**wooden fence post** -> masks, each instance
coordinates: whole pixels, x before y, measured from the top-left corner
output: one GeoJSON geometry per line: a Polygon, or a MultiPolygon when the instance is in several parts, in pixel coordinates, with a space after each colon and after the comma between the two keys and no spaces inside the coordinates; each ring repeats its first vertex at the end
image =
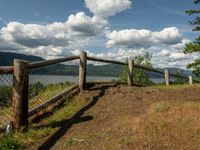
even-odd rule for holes
{"type": "Polygon", "coordinates": [[[128,61],[128,85],[131,86],[133,85],[133,61],[134,60],[130,59],[128,61]]]}
{"type": "Polygon", "coordinates": [[[13,113],[13,127],[14,129],[27,128],[28,126],[28,80],[29,66],[28,62],[15,59],[14,58],[13,71],[14,69],[13,76],[13,97],[12,101],[13,113]]]}
{"type": "Polygon", "coordinates": [[[82,51],[81,50],[80,57],[79,72],[79,86],[80,90],[84,90],[86,81],[86,72],[87,58],[87,53],[82,51]]]}
{"type": "Polygon", "coordinates": [[[168,87],[169,84],[169,70],[167,69],[165,69],[165,82],[168,87]]]}
{"type": "Polygon", "coordinates": [[[191,75],[189,77],[189,85],[192,85],[193,83],[193,79],[191,75]]]}

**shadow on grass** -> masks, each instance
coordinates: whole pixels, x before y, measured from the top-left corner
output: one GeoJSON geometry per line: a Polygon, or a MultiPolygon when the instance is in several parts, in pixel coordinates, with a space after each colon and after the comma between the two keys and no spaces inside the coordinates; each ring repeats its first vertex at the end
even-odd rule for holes
{"type": "MultiPolygon", "coordinates": [[[[43,113],[39,114],[36,114],[30,121],[30,123],[38,123],[42,120],[46,118],[51,116],[52,115],[57,111],[58,111],[65,106],[65,103],[66,99],[61,98],[61,99],[56,101],[55,104],[49,105],[53,107],[49,110],[47,109],[49,106],[41,111],[43,113]]],[[[74,97],[78,92],[78,90],[76,90],[67,95],[70,95],[70,97],[74,97]]],[[[71,98],[67,100],[67,101],[71,101],[71,98]]]]}
{"type": "Polygon", "coordinates": [[[93,88],[92,85],[89,85],[87,88],[90,90],[100,90],[99,94],[96,96],[94,96],[92,101],[84,107],[77,112],[73,117],[69,119],[65,119],[59,122],[57,122],[47,125],[49,127],[61,127],[56,131],[57,132],[53,135],[42,144],[38,149],[41,150],[46,150],[51,148],[60,138],[66,134],[66,133],[74,124],[82,122],[89,121],[93,119],[93,116],[83,116],[85,112],[95,105],[99,100],[101,97],[105,95],[105,91],[110,87],[116,87],[117,85],[118,84],[113,84],[111,85],[106,85],[100,86],[96,88],[93,88]]]}

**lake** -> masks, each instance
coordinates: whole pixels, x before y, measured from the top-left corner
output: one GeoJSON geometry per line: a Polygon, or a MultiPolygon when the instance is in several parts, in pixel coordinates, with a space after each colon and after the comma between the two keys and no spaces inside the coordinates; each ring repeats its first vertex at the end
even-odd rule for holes
{"type": "MultiPolygon", "coordinates": [[[[29,78],[29,84],[33,84],[39,82],[43,84],[44,85],[60,83],[65,82],[78,83],[78,76],[68,76],[52,75],[30,75],[29,78]]],[[[117,77],[107,77],[91,76],[87,76],[86,80],[89,82],[96,81],[107,81],[116,80],[119,78],[117,77]]],[[[12,75],[0,75],[0,85],[12,85],[12,75]]],[[[162,78],[151,78],[149,79],[156,83],[160,83],[164,82],[164,79],[162,78]]]]}

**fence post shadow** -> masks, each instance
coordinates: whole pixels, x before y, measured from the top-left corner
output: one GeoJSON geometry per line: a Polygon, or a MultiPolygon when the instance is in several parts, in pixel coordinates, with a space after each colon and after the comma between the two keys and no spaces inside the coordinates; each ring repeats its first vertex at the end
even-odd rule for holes
{"type": "Polygon", "coordinates": [[[38,150],[50,149],[50,148],[54,146],[57,141],[63,136],[66,134],[66,133],[74,124],[86,121],[89,121],[93,119],[93,116],[86,116],[82,117],[87,110],[88,110],[96,104],[103,95],[104,97],[106,89],[110,88],[108,87],[114,87],[118,85],[116,84],[114,85],[105,85],[101,87],[93,89],[96,90],[100,90],[99,94],[93,97],[92,101],[77,112],[72,118],[64,120],[49,125],[47,126],[60,127],[55,133],[40,146],[39,146],[38,150]]]}

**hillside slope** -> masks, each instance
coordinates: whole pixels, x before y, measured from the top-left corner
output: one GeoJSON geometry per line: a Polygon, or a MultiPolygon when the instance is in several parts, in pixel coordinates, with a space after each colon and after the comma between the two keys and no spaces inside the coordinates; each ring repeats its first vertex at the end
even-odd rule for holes
{"type": "Polygon", "coordinates": [[[176,150],[185,149],[200,149],[200,143],[199,139],[200,135],[200,86],[198,85],[191,86],[187,85],[173,86],[165,87],[167,86],[143,87],[129,87],[125,85],[107,84],[99,84],[94,86],[88,87],[88,89],[74,97],[73,101],[67,102],[54,112],[50,111],[51,112],[48,117],[36,122],[30,127],[28,132],[24,135],[18,135],[19,141],[23,141],[26,148],[31,149],[44,149],[61,150],[65,149],[70,150],[75,150],[79,149],[86,150],[90,149],[93,150],[122,150],[120,149],[126,150],[139,149],[150,150],[171,149],[176,150]]]}

